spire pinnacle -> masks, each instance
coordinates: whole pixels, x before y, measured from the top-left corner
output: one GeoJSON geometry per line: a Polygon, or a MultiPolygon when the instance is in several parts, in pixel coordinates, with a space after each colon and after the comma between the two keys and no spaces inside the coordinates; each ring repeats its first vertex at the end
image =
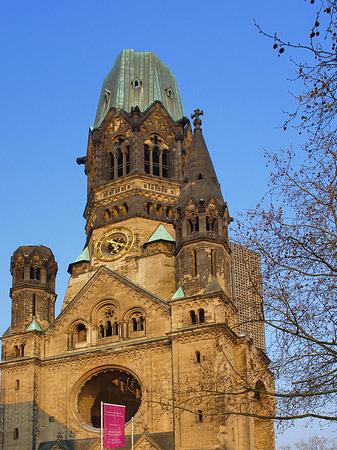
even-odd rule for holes
{"type": "Polygon", "coordinates": [[[192,141],[184,173],[185,177],[178,203],[180,207],[186,204],[190,197],[197,202],[201,201],[206,203],[213,196],[220,205],[224,204],[224,202],[214,168],[202,133],[200,116],[203,115],[203,111],[199,109],[195,109],[193,114],[191,114],[191,118],[194,119],[193,123],[195,127],[192,141]]]}

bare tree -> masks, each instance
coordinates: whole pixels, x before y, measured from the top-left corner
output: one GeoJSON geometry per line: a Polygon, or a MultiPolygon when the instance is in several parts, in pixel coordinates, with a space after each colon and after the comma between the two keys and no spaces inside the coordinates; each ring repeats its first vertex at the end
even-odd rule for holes
{"type": "Polygon", "coordinates": [[[285,128],[291,123],[300,131],[307,131],[307,141],[300,149],[281,151],[276,154],[266,153],[268,165],[272,167],[269,190],[256,209],[249,211],[239,226],[240,243],[260,253],[262,260],[264,320],[272,329],[273,367],[279,381],[275,394],[278,399],[277,417],[285,419],[312,417],[329,420],[336,420],[337,368],[337,258],[337,138],[336,134],[337,100],[336,52],[337,38],[337,0],[322,0],[317,2],[318,6],[307,44],[293,44],[271,34],[266,33],[258,26],[260,32],[274,40],[274,47],[281,55],[285,49],[308,52],[306,63],[295,63],[298,81],[303,82],[303,93],[297,96],[297,109],[286,119],[285,128]]]}
{"type": "Polygon", "coordinates": [[[302,440],[292,446],[288,445],[279,447],[279,450],[335,450],[336,446],[336,441],[321,437],[315,435],[310,437],[306,440],[302,440]]]}
{"type": "Polygon", "coordinates": [[[296,71],[295,81],[302,83],[303,89],[300,94],[294,94],[297,105],[294,111],[290,112],[284,124],[284,130],[291,124],[297,128],[301,134],[304,129],[320,137],[335,135],[336,129],[337,63],[336,57],[337,43],[337,0],[305,0],[313,9],[313,18],[311,27],[301,43],[295,43],[284,39],[276,33],[272,34],[266,32],[256,23],[260,33],[272,39],[274,48],[281,56],[287,50],[291,52],[296,71]]]}

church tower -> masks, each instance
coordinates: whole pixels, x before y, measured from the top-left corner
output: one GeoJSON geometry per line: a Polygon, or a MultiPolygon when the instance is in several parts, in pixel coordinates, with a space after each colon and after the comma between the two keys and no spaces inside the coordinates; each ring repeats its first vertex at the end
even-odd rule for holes
{"type": "Polygon", "coordinates": [[[126,450],[130,450],[133,431],[135,450],[275,450],[273,422],[259,417],[273,415],[274,403],[265,393],[273,391],[273,379],[265,352],[261,299],[256,293],[260,285],[258,256],[229,242],[228,229],[231,220],[201,129],[201,110],[194,111],[193,132],[190,122],[184,115],[176,80],[169,68],[153,53],[122,50],[102,85],[94,126],[89,131],[87,154],[77,159],[87,175],[87,200],[84,212],[86,223],[83,249],[69,266],[69,283],[59,316],[54,316],[56,263],[51,250],[43,246],[22,246],[14,252],[11,263],[13,279],[11,325],[2,338],[1,384],[2,406],[2,449],[15,450],[100,449],[101,401],[126,406],[126,450]],[[251,271],[258,283],[251,287],[251,271]]]}
{"type": "Polygon", "coordinates": [[[12,313],[11,328],[12,332],[23,332],[31,324],[34,319],[45,329],[52,323],[55,317],[55,303],[56,299],[55,288],[55,281],[57,270],[57,265],[55,261],[54,256],[50,249],[41,245],[39,246],[20,246],[14,253],[11,259],[11,271],[13,279],[13,285],[10,292],[12,300],[12,313]]]}

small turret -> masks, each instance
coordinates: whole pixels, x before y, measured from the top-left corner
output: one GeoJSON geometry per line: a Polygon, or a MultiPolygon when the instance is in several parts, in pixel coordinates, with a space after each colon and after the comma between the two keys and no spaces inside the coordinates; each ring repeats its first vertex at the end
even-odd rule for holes
{"type": "Polygon", "coordinates": [[[57,270],[57,264],[51,249],[41,245],[39,246],[20,246],[14,253],[11,259],[11,272],[13,279],[13,284],[10,293],[12,300],[12,312],[11,333],[23,332],[32,321],[34,317],[43,330],[48,327],[55,317],[55,302],[56,298],[55,289],[55,281],[57,270]]]}
{"type": "Polygon", "coordinates": [[[178,201],[177,238],[177,287],[181,286],[188,295],[203,294],[210,284],[215,276],[218,280],[223,290],[230,296],[229,266],[228,225],[232,219],[229,215],[227,205],[224,201],[212,162],[202,134],[200,115],[204,113],[197,108],[192,116],[195,129],[184,173],[184,179],[178,201]]]}

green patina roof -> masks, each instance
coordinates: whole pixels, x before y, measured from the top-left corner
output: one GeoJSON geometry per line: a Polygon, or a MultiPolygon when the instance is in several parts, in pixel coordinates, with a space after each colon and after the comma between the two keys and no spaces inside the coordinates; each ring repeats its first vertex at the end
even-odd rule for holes
{"type": "Polygon", "coordinates": [[[95,127],[99,127],[109,109],[113,107],[131,112],[131,107],[138,106],[143,113],[154,101],[159,100],[164,106],[174,120],[180,120],[184,115],[180,96],[175,76],[165,64],[152,52],[139,52],[135,53],[133,49],[128,49],[122,51],[117,57],[111,70],[103,82],[94,125],[95,127]]]}
{"type": "Polygon", "coordinates": [[[78,262],[86,261],[90,261],[90,258],[89,251],[88,247],[85,247],[85,248],[75,261],[75,263],[78,262]]]}
{"type": "Polygon", "coordinates": [[[148,243],[157,241],[162,240],[164,241],[175,242],[175,241],[169,233],[161,223],[154,232],[147,242],[148,243]]]}
{"type": "Polygon", "coordinates": [[[185,294],[182,288],[180,286],[175,293],[171,298],[172,299],[177,299],[185,297],[185,294]]]}
{"type": "Polygon", "coordinates": [[[30,324],[26,329],[25,331],[42,331],[42,330],[36,319],[34,318],[32,322],[30,324]]]}

